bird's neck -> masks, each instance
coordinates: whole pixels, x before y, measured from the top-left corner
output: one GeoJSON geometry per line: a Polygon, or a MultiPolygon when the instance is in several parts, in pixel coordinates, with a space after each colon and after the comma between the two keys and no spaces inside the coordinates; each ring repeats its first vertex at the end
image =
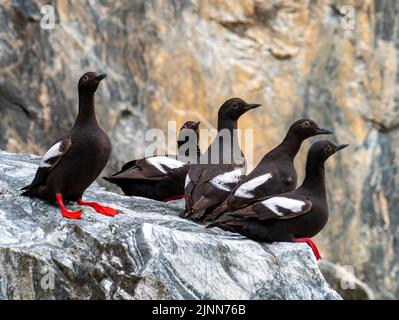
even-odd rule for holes
{"type": "Polygon", "coordinates": [[[282,153],[288,156],[290,160],[292,160],[293,161],[299,150],[304,140],[302,137],[299,137],[289,132],[288,132],[286,136],[280,145],[279,145],[271,152],[272,154],[276,153],[280,154],[282,153]]]}
{"type": "Polygon", "coordinates": [[[231,150],[233,151],[233,146],[237,147],[238,145],[239,147],[238,140],[237,129],[238,125],[237,124],[237,120],[227,119],[220,117],[219,116],[218,121],[218,134],[217,138],[219,141],[219,148],[222,152],[230,143],[231,150]]]}
{"type": "Polygon", "coordinates": [[[230,119],[226,119],[221,116],[218,116],[218,131],[224,130],[222,129],[229,130],[230,132],[234,132],[236,129],[237,131],[237,120],[230,119]]]}
{"type": "Polygon", "coordinates": [[[190,158],[197,158],[201,155],[201,151],[198,144],[199,144],[199,137],[200,136],[196,135],[196,139],[194,142],[190,137],[186,137],[182,140],[179,139],[177,142],[178,150],[178,155],[179,157],[190,158]]]}
{"type": "Polygon", "coordinates": [[[79,110],[77,118],[75,123],[75,127],[78,126],[82,125],[93,124],[98,125],[97,119],[95,114],[94,97],[94,93],[84,92],[79,92],[79,110]]]}
{"type": "Polygon", "coordinates": [[[245,159],[240,147],[237,132],[237,120],[226,119],[219,117],[218,120],[218,134],[214,141],[208,149],[208,160],[212,154],[212,161],[208,163],[215,163],[214,155],[217,153],[219,157],[218,159],[218,163],[229,164],[237,164],[244,163],[245,159]]]}
{"type": "Polygon", "coordinates": [[[316,190],[319,194],[324,196],[326,195],[325,180],[325,169],[323,161],[319,161],[315,159],[308,159],[306,165],[306,173],[304,181],[301,187],[303,189],[312,190],[316,190]]]}

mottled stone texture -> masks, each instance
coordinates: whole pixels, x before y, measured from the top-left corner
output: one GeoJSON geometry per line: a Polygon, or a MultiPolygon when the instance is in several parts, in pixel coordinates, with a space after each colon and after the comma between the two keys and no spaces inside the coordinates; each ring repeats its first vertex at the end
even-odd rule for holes
{"type": "Polygon", "coordinates": [[[354,271],[352,266],[342,266],[332,263],[325,259],[321,259],[318,264],[321,271],[327,282],[341,295],[344,300],[375,300],[375,293],[371,290],[369,286],[355,277],[354,271]]]}
{"type": "Polygon", "coordinates": [[[72,221],[61,218],[58,208],[40,200],[20,196],[19,188],[31,181],[39,161],[38,157],[18,155],[0,152],[0,299],[310,299],[340,299],[339,295],[329,286],[320,272],[312,252],[306,244],[281,243],[261,244],[218,229],[209,230],[198,224],[178,218],[179,211],[183,210],[183,202],[167,204],[141,198],[130,198],[105,191],[95,184],[85,194],[86,198],[111,205],[124,212],[113,219],[98,214],[86,207],[81,221],[72,221]],[[53,289],[48,291],[46,285],[53,284],[53,289]]]}
{"type": "MultiPolygon", "coordinates": [[[[254,161],[282,139],[288,125],[298,117],[311,117],[323,126],[336,130],[335,139],[342,143],[349,143],[351,147],[329,161],[327,171],[331,218],[328,226],[317,239],[324,256],[343,265],[353,265],[357,275],[377,293],[377,297],[399,297],[398,241],[399,229],[398,155],[399,145],[399,73],[398,0],[371,1],[308,0],[296,1],[168,0],[72,1],[0,0],[0,148],[11,151],[41,153],[53,139],[70,127],[76,114],[76,82],[83,70],[100,70],[110,74],[97,93],[97,108],[100,121],[112,139],[114,152],[106,171],[111,172],[127,160],[143,154],[145,129],[155,127],[167,130],[166,120],[177,120],[179,125],[187,119],[202,120],[204,126],[215,126],[217,107],[230,96],[240,96],[249,101],[260,102],[265,106],[244,116],[240,123],[240,128],[254,128],[254,161]],[[57,16],[55,30],[40,30],[40,6],[49,3],[54,6],[57,16]],[[346,30],[341,27],[341,5],[353,3],[356,14],[356,30],[346,30]]],[[[308,143],[298,156],[297,167],[301,173],[308,143]]]]}

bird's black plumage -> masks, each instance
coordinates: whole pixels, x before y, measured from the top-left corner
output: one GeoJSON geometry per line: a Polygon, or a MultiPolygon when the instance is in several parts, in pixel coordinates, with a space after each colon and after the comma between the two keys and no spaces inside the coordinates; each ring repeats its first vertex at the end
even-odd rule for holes
{"type": "Polygon", "coordinates": [[[298,238],[303,238],[312,237],[321,231],[327,222],[329,214],[325,184],[324,167],[324,162],[332,155],[336,152],[346,147],[347,145],[337,146],[328,141],[318,141],[312,145],[308,153],[306,168],[306,176],[302,186],[294,191],[268,197],[250,205],[232,212],[223,214],[219,219],[207,226],[212,227],[217,226],[223,229],[239,233],[257,241],[269,242],[274,241],[286,241],[291,242],[298,238]]]}
{"type": "Polygon", "coordinates": [[[283,141],[275,148],[265,155],[254,170],[237,184],[225,201],[206,217],[206,220],[210,221],[214,220],[222,214],[226,212],[233,211],[241,207],[246,206],[260,199],[270,195],[283,193],[291,191],[296,188],[297,180],[297,174],[294,165],[294,159],[300,148],[303,141],[309,137],[321,134],[331,134],[331,130],[321,129],[313,120],[307,119],[302,119],[293,123],[290,127],[283,141]]]}
{"type": "Polygon", "coordinates": [[[143,197],[161,201],[165,201],[172,200],[184,197],[184,185],[186,176],[188,169],[188,163],[192,162],[196,162],[200,154],[198,145],[199,135],[199,122],[187,121],[179,131],[178,143],[178,154],[177,161],[175,157],[159,156],[155,156],[131,161],[124,165],[121,170],[110,177],[104,177],[104,179],[119,186],[126,195],[143,197]]]}
{"type": "Polygon", "coordinates": [[[218,114],[218,135],[209,147],[205,153],[201,156],[199,164],[191,165],[187,174],[185,191],[186,203],[186,208],[182,216],[194,220],[201,220],[208,212],[213,210],[215,206],[221,203],[228,195],[232,189],[246,173],[246,160],[239,146],[237,131],[237,122],[241,115],[250,110],[259,107],[261,104],[249,104],[239,98],[233,98],[226,101],[220,108],[218,114]]]}
{"type": "Polygon", "coordinates": [[[99,75],[94,72],[88,72],[81,77],[78,84],[79,102],[79,112],[72,130],[56,141],[43,157],[41,163],[31,184],[23,188],[24,192],[23,195],[41,198],[48,200],[58,200],[57,194],[62,195],[62,199],[76,201],[81,200],[83,193],[93,182],[99,175],[107,163],[111,152],[111,143],[105,132],[100,128],[95,114],[94,95],[101,81],[106,75],[99,75]]]}

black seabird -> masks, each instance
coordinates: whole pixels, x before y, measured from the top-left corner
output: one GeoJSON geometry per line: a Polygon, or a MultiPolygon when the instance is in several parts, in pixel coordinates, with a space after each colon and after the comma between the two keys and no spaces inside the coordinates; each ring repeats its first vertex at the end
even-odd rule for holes
{"type": "Polygon", "coordinates": [[[296,188],[297,180],[297,174],[294,165],[294,159],[300,148],[303,141],[310,137],[321,134],[331,134],[332,131],[320,128],[313,120],[307,119],[302,119],[292,123],[282,143],[265,155],[254,170],[244,178],[238,184],[232,191],[226,200],[211,213],[206,218],[206,220],[214,220],[222,214],[226,212],[233,211],[239,208],[247,205],[267,196],[291,191],[296,188]]]}
{"type": "Polygon", "coordinates": [[[223,214],[219,219],[207,226],[210,227],[217,226],[227,230],[235,232],[257,241],[266,242],[278,241],[283,242],[308,242],[311,246],[315,253],[316,258],[320,258],[316,247],[310,239],[320,232],[327,223],[329,215],[325,183],[324,162],[332,155],[338,151],[349,145],[342,145],[338,146],[328,141],[318,141],[312,145],[308,153],[306,168],[306,175],[302,186],[294,191],[264,198],[253,204],[230,213],[223,214]]]}
{"type": "Polygon", "coordinates": [[[104,179],[119,186],[126,196],[138,196],[166,202],[178,199],[184,198],[184,186],[185,180],[188,170],[188,163],[196,162],[200,154],[200,150],[198,146],[199,136],[199,128],[200,122],[188,121],[182,127],[179,132],[178,143],[178,161],[175,157],[169,156],[155,156],[131,161],[124,165],[120,171],[110,177],[104,177],[104,179]]]}
{"type": "Polygon", "coordinates": [[[62,212],[63,217],[80,220],[82,211],[73,212],[66,209],[63,200],[77,201],[81,205],[90,206],[99,213],[109,216],[113,216],[119,213],[115,209],[103,206],[94,202],[86,202],[82,200],[83,193],[94,181],[99,175],[107,163],[111,152],[111,143],[105,132],[101,129],[96,119],[94,101],[95,93],[100,83],[106,76],[105,74],[98,74],[94,72],[88,72],[81,77],[78,84],[79,102],[79,111],[74,125],[70,132],[55,142],[43,157],[34,179],[30,185],[23,188],[23,195],[50,200],[57,200],[62,212]]]}
{"type": "Polygon", "coordinates": [[[237,122],[240,117],[249,110],[257,108],[261,104],[249,104],[239,98],[233,98],[226,101],[220,108],[218,114],[218,134],[213,142],[204,154],[200,157],[200,164],[190,166],[186,179],[185,195],[186,197],[186,209],[182,216],[194,220],[201,220],[207,213],[211,211],[226,198],[232,189],[246,173],[246,160],[240,148],[237,133],[237,122]]]}

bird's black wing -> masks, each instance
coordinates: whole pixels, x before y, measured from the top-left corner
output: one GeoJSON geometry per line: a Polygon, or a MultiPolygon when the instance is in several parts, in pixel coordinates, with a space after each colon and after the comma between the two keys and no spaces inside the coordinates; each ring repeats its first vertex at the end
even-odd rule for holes
{"type": "Polygon", "coordinates": [[[211,208],[219,204],[225,200],[225,198],[231,190],[239,181],[243,176],[242,168],[235,168],[229,164],[227,168],[223,165],[215,165],[217,166],[212,166],[202,170],[203,171],[197,170],[195,174],[196,179],[190,176],[190,181],[191,185],[186,186],[186,195],[190,204],[190,213],[186,216],[197,215],[195,218],[202,219],[204,210],[211,208]]]}
{"type": "Polygon", "coordinates": [[[114,174],[115,175],[116,175],[133,167],[136,165],[138,160],[133,160],[131,161],[130,161],[123,165],[121,169],[118,173],[114,174]]]}
{"type": "Polygon", "coordinates": [[[45,184],[49,173],[54,169],[71,147],[72,143],[70,138],[66,138],[62,140],[55,143],[45,154],[42,158],[40,164],[33,181],[29,186],[22,188],[22,190],[28,190],[36,186],[45,184]]]}
{"type": "Polygon", "coordinates": [[[182,162],[175,159],[164,156],[156,156],[152,157],[146,158],[131,161],[124,165],[119,173],[115,174],[111,177],[106,179],[114,180],[115,179],[140,180],[145,180],[158,181],[162,179],[167,175],[171,175],[171,176],[180,174],[180,170],[181,171],[187,170],[186,164],[182,162]]]}
{"type": "Polygon", "coordinates": [[[185,211],[183,214],[183,217],[187,217],[191,212],[191,209],[194,203],[194,200],[193,193],[197,184],[205,170],[201,170],[201,166],[197,165],[191,165],[186,176],[185,183],[185,196],[186,200],[185,211]]]}
{"type": "Polygon", "coordinates": [[[234,211],[238,208],[246,206],[259,200],[265,197],[265,190],[270,189],[273,185],[275,181],[273,178],[275,174],[272,170],[262,173],[261,175],[255,176],[251,173],[240,181],[234,188],[229,195],[212,213],[208,215],[207,220],[214,220],[224,213],[230,211],[234,211]]]}
{"type": "Polygon", "coordinates": [[[312,209],[312,203],[309,198],[301,195],[294,195],[284,194],[271,197],[239,210],[229,213],[228,216],[240,219],[247,218],[255,218],[263,221],[273,219],[291,219],[307,213],[312,209]]]}

